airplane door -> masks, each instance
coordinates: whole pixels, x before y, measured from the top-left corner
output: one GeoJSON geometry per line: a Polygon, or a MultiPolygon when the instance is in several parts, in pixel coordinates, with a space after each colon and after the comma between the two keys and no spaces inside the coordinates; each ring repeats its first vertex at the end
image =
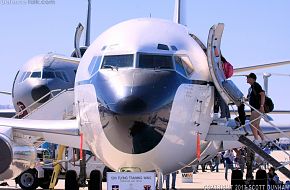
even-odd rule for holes
{"type": "Polygon", "coordinates": [[[231,80],[227,80],[224,73],[222,66],[221,57],[221,53],[220,49],[221,39],[224,27],[224,23],[220,23],[211,27],[209,32],[207,46],[207,55],[209,70],[215,86],[217,90],[220,94],[227,104],[235,104],[238,106],[242,103],[243,95],[243,94],[236,86],[231,80]]]}

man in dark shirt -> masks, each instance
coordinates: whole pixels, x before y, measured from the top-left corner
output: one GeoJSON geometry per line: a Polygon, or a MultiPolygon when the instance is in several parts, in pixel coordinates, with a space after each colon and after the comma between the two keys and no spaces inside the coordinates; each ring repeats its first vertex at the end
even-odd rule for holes
{"type": "MultiPolygon", "coordinates": [[[[265,113],[264,112],[265,92],[264,91],[260,85],[256,82],[257,77],[256,76],[254,73],[250,73],[247,77],[247,84],[248,82],[251,86],[248,93],[249,104],[260,112],[263,113],[265,113]]],[[[251,123],[251,127],[253,134],[254,138],[255,138],[254,142],[255,144],[259,144],[258,141],[258,136],[260,136],[263,145],[265,142],[265,137],[260,127],[260,115],[257,111],[252,108],[251,109],[251,114],[250,119],[251,123]]]]}

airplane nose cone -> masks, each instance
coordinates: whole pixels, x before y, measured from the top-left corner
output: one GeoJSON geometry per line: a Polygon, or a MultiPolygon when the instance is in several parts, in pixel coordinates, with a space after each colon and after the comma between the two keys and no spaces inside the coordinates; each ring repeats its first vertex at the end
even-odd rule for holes
{"type": "Polygon", "coordinates": [[[136,96],[132,95],[133,96],[124,97],[126,98],[120,99],[120,100],[116,105],[114,109],[115,109],[115,112],[120,113],[130,114],[137,113],[145,111],[148,105],[147,104],[145,99],[145,101],[140,98],[136,96]]]}
{"type": "Polygon", "coordinates": [[[172,102],[177,88],[178,88],[178,78],[174,72],[170,71],[159,71],[139,69],[135,70],[133,69],[131,70],[121,70],[114,72],[110,70],[103,71],[99,72],[95,82],[96,93],[100,102],[101,102],[104,107],[115,113],[122,114],[140,114],[152,112],[157,110],[172,102]]]}
{"type": "Polygon", "coordinates": [[[31,91],[31,95],[34,101],[38,101],[39,100],[39,103],[44,103],[50,99],[50,95],[47,95],[50,91],[50,89],[45,85],[42,85],[34,87],[31,91]],[[42,98],[41,100],[38,99],[42,98]],[[45,96],[46,94],[47,96],[45,96]]]}

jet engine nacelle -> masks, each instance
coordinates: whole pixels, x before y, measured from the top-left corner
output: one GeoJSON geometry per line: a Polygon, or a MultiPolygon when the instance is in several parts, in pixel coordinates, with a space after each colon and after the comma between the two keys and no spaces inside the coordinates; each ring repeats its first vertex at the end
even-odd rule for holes
{"type": "Polygon", "coordinates": [[[13,129],[4,127],[5,128],[0,130],[0,181],[7,179],[15,178],[16,177],[25,170],[33,166],[35,162],[36,158],[36,150],[33,146],[27,145],[18,145],[14,143],[11,139],[12,130],[13,129]]]}
{"type": "Polygon", "coordinates": [[[1,149],[0,156],[1,163],[0,166],[0,174],[1,174],[7,170],[12,162],[13,156],[13,154],[10,140],[9,139],[9,138],[4,135],[0,135],[0,151],[1,149]]]}

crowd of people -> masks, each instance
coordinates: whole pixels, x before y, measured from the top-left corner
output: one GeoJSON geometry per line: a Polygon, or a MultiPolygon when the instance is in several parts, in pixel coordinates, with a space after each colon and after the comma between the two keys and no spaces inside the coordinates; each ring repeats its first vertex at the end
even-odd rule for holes
{"type": "MultiPolygon", "coordinates": [[[[219,172],[220,164],[223,164],[223,166],[225,174],[225,179],[228,180],[228,170],[232,170],[237,169],[241,170],[243,174],[244,174],[246,167],[246,152],[245,148],[239,148],[241,149],[237,149],[227,150],[223,152],[217,154],[213,159],[206,163],[201,164],[202,172],[207,172],[207,170],[211,172],[219,172]]],[[[279,177],[275,171],[276,171],[274,167],[270,167],[270,165],[261,158],[257,156],[254,161],[254,169],[261,168],[262,168],[269,171],[267,174],[268,182],[269,185],[274,185],[289,184],[290,182],[289,180],[284,183],[280,181],[279,177]]],[[[269,147],[264,147],[264,151],[270,154],[271,149],[270,151],[269,147]]],[[[199,167],[194,166],[194,170],[193,172],[194,174],[198,172],[199,167]]]]}

